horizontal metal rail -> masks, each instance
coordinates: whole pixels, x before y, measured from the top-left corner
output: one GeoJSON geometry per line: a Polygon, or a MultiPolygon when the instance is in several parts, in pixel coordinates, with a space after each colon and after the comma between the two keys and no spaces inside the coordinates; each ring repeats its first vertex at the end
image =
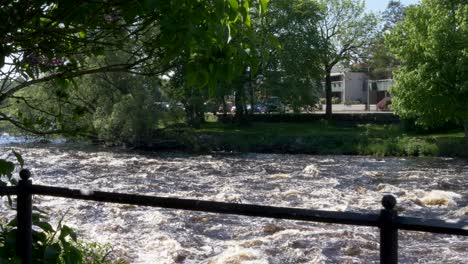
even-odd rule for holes
{"type": "MultiPolygon", "coordinates": [[[[111,203],[126,204],[174,209],[209,212],[211,213],[230,214],[257,217],[294,220],[364,226],[379,227],[379,214],[367,214],[348,212],[339,212],[305,209],[280,207],[246,204],[232,203],[163,197],[97,191],[93,191],[36,185],[31,185],[31,194],[66,198],[111,203]]],[[[396,227],[402,230],[468,236],[468,222],[448,222],[441,220],[398,216],[395,220],[396,227]]],[[[17,186],[9,186],[7,187],[0,187],[0,195],[17,195],[17,186]]]]}
{"type": "Polygon", "coordinates": [[[453,223],[441,220],[431,219],[425,219],[410,217],[400,217],[402,216],[396,218],[395,222],[398,229],[402,230],[428,232],[432,233],[445,234],[455,235],[468,236],[468,222],[458,221],[453,223]]]}
{"type": "MultiPolygon", "coordinates": [[[[294,220],[363,226],[380,227],[379,214],[367,214],[348,212],[338,212],[319,210],[268,206],[260,205],[232,203],[163,197],[96,191],[92,191],[37,185],[32,185],[30,190],[32,194],[66,198],[110,203],[125,204],[173,209],[208,212],[211,213],[230,214],[257,217],[294,220]]],[[[402,230],[468,236],[468,222],[448,222],[441,220],[398,216],[395,220],[396,227],[402,230]]],[[[0,187],[0,195],[16,195],[17,191],[16,185],[7,187],[0,187]]]]}
{"type": "Polygon", "coordinates": [[[15,186],[0,186],[0,196],[9,195],[17,195],[17,187],[15,186]]]}
{"type": "Polygon", "coordinates": [[[174,209],[209,212],[214,213],[240,215],[247,216],[307,221],[329,223],[378,227],[379,223],[379,215],[375,214],[364,214],[348,212],[337,212],[292,208],[278,207],[247,204],[232,203],[173,198],[149,196],[95,191],[86,191],[75,189],[33,185],[31,191],[32,194],[93,201],[156,207],[174,209]]]}

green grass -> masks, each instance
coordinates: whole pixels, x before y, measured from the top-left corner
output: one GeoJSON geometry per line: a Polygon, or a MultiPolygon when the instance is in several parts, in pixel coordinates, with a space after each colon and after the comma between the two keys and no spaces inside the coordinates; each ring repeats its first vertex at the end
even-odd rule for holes
{"type": "Polygon", "coordinates": [[[306,153],[313,154],[338,154],[361,155],[390,156],[453,156],[468,157],[468,141],[464,139],[464,134],[460,131],[452,131],[445,133],[427,134],[406,133],[400,125],[354,125],[350,123],[335,123],[324,121],[310,123],[253,123],[248,126],[242,127],[232,124],[225,124],[214,122],[207,123],[195,131],[198,136],[203,135],[205,140],[199,144],[206,150],[218,150],[248,152],[306,153]]]}

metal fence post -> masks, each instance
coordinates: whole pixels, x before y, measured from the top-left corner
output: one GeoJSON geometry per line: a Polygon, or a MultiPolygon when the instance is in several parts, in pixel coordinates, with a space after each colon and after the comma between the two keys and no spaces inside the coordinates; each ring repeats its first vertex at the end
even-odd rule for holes
{"type": "Polygon", "coordinates": [[[32,199],[31,190],[32,182],[30,179],[31,174],[29,170],[24,169],[19,172],[21,180],[19,180],[17,187],[18,192],[17,199],[17,227],[18,225],[17,234],[17,254],[21,259],[23,264],[32,264],[32,199]]]}
{"type": "Polygon", "coordinates": [[[382,200],[382,204],[385,209],[381,210],[380,217],[380,264],[398,264],[398,230],[395,223],[395,219],[397,216],[397,212],[394,208],[397,202],[394,196],[390,195],[385,195],[382,200]]]}

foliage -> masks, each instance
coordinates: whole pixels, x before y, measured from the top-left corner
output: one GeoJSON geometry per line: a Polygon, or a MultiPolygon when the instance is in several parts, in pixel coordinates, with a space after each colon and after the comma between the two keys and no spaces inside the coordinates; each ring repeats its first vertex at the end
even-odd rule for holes
{"type": "MultiPolygon", "coordinates": [[[[243,39],[252,25],[249,10],[254,6],[260,15],[266,13],[268,0],[221,0],[199,1],[186,0],[168,1],[124,0],[100,1],[83,1],[78,4],[67,1],[50,1],[42,0],[34,1],[20,0],[18,1],[1,1],[0,14],[4,20],[0,28],[0,66],[6,66],[1,68],[0,77],[0,102],[4,103],[8,98],[14,97],[16,93],[33,85],[55,81],[64,89],[78,77],[90,74],[108,72],[123,72],[151,76],[161,76],[171,72],[178,59],[183,58],[185,65],[184,77],[189,86],[214,90],[219,82],[236,78],[245,68],[245,56],[238,56],[248,50],[248,43],[244,41],[233,42],[232,39],[243,39]],[[125,61],[103,61],[97,65],[88,61],[104,54],[105,50],[128,55],[125,61]]],[[[22,123],[22,117],[10,113],[0,112],[0,119],[9,121],[24,130],[35,123],[22,123]]],[[[31,130],[31,132],[44,134],[69,132],[53,126],[44,131],[31,130]]]]}
{"type": "MultiPolygon", "coordinates": [[[[29,87],[16,93],[10,101],[9,112],[17,116],[20,123],[25,125],[25,129],[34,132],[52,130],[60,130],[62,135],[69,136],[80,136],[114,144],[127,144],[138,145],[151,141],[155,135],[155,131],[173,122],[180,122],[182,115],[175,107],[167,107],[167,98],[161,88],[161,79],[156,77],[137,75],[126,73],[98,73],[77,78],[74,82],[61,85],[56,81],[52,81],[29,87]]],[[[97,64],[104,60],[110,61],[111,56],[109,55],[89,64],[97,64]]],[[[123,55],[117,56],[113,54],[114,60],[124,60],[123,55]]]]}
{"type": "Polygon", "coordinates": [[[358,60],[360,56],[369,44],[371,39],[374,35],[377,23],[377,19],[375,15],[365,13],[365,6],[364,1],[358,0],[330,0],[332,1],[319,0],[323,10],[323,16],[319,24],[320,42],[321,55],[319,59],[325,74],[326,112],[327,116],[331,118],[332,110],[332,104],[331,99],[332,95],[331,80],[331,72],[333,67],[340,62],[358,60]]]}
{"type": "Polygon", "coordinates": [[[467,43],[468,35],[468,6],[464,0],[439,1],[435,0],[425,0],[419,5],[407,7],[406,16],[386,38],[386,42],[401,64],[400,69],[395,72],[396,84],[391,91],[393,97],[392,104],[397,114],[406,119],[415,118],[417,123],[427,127],[438,126],[447,122],[454,122],[460,124],[468,124],[468,109],[466,105],[466,99],[468,95],[468,47],[467,43]]]}
{"type": "Polygon", "coordinates": [[[267,94],[280,97],[284,103],[290,105],[295,109],[305,106],[311,106],[317,103],[321,90],[321,85],[316,81],[321,79],[321,70],[318,64],[316,63],[319,57],[319,36],[317,30],[317,26],[320,19],[320,7],[316,1],[308,0],[297,0],[293,1],[285,0],[278,0],[272,2],[269,7],[270,11],[266,16],[263,28],[267,33],[265,42],[269,42],[278,43],[281,48],[270,47],[269,52],[267,65],[264,70],[263,75],[265,79],[260,88],[265,90],[267,94]],[[270,36],[276,36],[277,41],[272,41],[270,36]]]}
{"type": "MultiPolygon", "coordinates": [[[[32,251],[33,263],[62,263],[66,264],[79,263],[113,263],[108,257],[112,250],[107,246],[102,246],[95,243],[86,243],[78,240],[77,235],[73,229],[66,225],[62,224],[63,217],[57,227],[53,228],[46,217],[45,213],[36,211],[33,215],[33,242],[32,251]]],[[[0,225],[0,263],[21,263],[16,255],[16,239],[17,231],[16,218],[8,223],[0,225]]],[[[120,260],[115,263],[124,263],[120,260]]]]}
{"type": "Polygon", "coordinates": [[[383,32],[387,31],[388,30],[392,30],[397,24],[398,23],[404,19],[405,15],[404,16],[404,11],[406,7],[398,0],[390,0],[385,11],[383,12],[382,17],[384,23],[383,28],[383,32]]]}
{"type": "MultiPolygon", "coordinates": [[[[77,240],[77,233],[71,228],[63,223],[63,216],[58,223],[57,227],[53,229],[45,212],[36,207],[33,207],[32,219],[33,229],[33,240],[32,251],[33,263],[62,263],[66,264],[79,263],[112,263],[108,258],[111,251],[110,246],[103,246],[93,243],[87,243],[77,240]]],[[[17,223],[16,218],[6,223],[0,223],[0,263],[22,263],[16,253],[17,223]]],[[[15,169],[15,164],[5,159],[0,159],[0,186],[16,185],[18,181],[12,176],[15,169]]],[[[11,155],[13,155],[21,169],[24,165],[24,161],[22,157],[18,152],[12,151],[11,155]]],[[[13,208],[13,200],[8,196],[9,207],[13,208]]],[[[124,263],[120,260],[114,263],[124,263]]]]}
{"type": "Polygon", "coordinates": [[[404,19],[404,11],[406,8],[401,2],[392,0],[388,4],[386,9],[382,15],[382,21],[383,25],[381,31],[374,37],[366,55],[366,61],[370,74],[371,79],[393,79],[393,71],[399,66],[399,62],[390,51],[388,46],[385,43],[385,35],[390,33],[390,32],[398,23],[404,19]]]}

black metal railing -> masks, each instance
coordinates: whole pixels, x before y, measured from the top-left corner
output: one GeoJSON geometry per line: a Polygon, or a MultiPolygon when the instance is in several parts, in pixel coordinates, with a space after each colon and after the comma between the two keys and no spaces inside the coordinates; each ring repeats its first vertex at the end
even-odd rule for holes
{"type": "Polygon", "coordinates": [[[30,264],[32,260],[32,195],[42,195],[84,200],[165,208],[247,216],[329,223],[375,227],[380,228],[380,263],[387,264],[398,263],[398,230],[404,230],[457,235],[468,236],[468,222],[449,223],[441,220],[415,218],[398,216],[395,209],[396,200],[392,195],[383,196],[382,202],[383,208],[379,214],[367,214],[347,212],[337,212],[268,206],[195,200],[127,194],[95,191],[87,192],[72,189],[37,185],[33,185],[28,170],[20,170],[20,179],[17,186],[0,187],[0,195],[17,195],[17,222],[18,226],[17,251],[18,256],[22,259],[22,263],[30,264]]]}

